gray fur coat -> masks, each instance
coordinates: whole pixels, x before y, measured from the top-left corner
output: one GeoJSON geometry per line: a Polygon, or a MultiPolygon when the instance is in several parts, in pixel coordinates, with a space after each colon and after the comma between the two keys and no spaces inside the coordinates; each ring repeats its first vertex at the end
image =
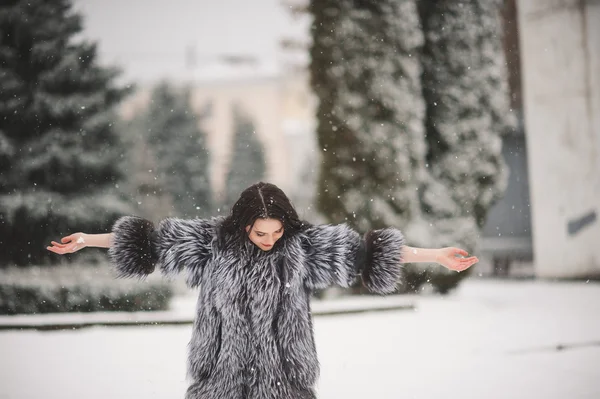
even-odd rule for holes
{"type": "Polygon", "coordinates": [[[171,276],[184,271],[189,287],[200,287],[196,317],[189,346],[188,375],[192,382],[187,391],[186,399],[302,399],[315,398],[314,387],[319,373],[309,301],[311,292],[334,285],[348,288],[358,277],[371,292],[382,294],[393,292],[401,272],[401,251],[405,241],[401,232],[393,228],[371,231],[364,238],[346,225],[329,225],[311,226],[292,237],[284,235],[270,251],[262,251],[248,240],[244,247],[232,244],[234,239],[217,240],[217,234],[222,219],[165,219],[155,228],[149,221],[136,217],[122,217],[113,226],[114,239],[109,250],[109,255],[120,277],[143,277],[153,272],[157,265],[162,273],[171,276]]]}

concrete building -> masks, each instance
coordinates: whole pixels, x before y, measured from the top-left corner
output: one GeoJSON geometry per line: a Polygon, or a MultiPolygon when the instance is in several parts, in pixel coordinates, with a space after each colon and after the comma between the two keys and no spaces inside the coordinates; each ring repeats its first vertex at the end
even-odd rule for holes
{"type": "Polygon", "coordinates": [[[517,9],[516,0],[506,0],[502,9],[504,28],[503,38],[510,94],[510,105],[517,120],[516,129],[503,137],[502,153],[509,171],[507,188],[502,198],[489,210],[482,234],[482,264],[480,268],[491,270],[493,275],[506,275],[511,274],[532,275],[533,250],[531,218],[531,201],[529,191],[529,177],[526,136],[525,132],[522,90],[521,56],[520,51],[517,9]]]}
{"type": "Polygon", "coordinates": [[[520,0],[517,2],[523,91],[523,100],[531,200],[535,275],[540,277],[557,278],[600,277],[600,224],[598,220],[600,209],[600,2],[592,0],[520,0]]]}

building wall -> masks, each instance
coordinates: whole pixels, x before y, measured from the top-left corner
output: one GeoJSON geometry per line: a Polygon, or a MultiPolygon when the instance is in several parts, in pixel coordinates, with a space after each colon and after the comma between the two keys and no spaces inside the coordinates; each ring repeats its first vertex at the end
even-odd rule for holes
{"type": "Polygon", "coordinates": [[[536,275],[540,277],[582,277],[600,274],[600,113],[600,2],[592,0],[518,0],[518,7],[526,133],[529,164],[529,180],[532,204],[532,220],[536,275]]]}
{"type": "Polygon", "coordinates": [[[263,145],[267,167],[267,180],[279,185],[285,190],[288,171],[287,153],[284,145],[281,127],[282,113],[282,96],[280,78],[265,78],[265,79],[196,84],[192,93],[192,106],[200,113],[204,107],[210,104],[211,111],[203,128],[208,134],[208,144],[211,148],[213,173],[213,186],[218,194],[224,189],[226,174],[231,160],[230,153],[233,136],[233,107],[237,105],[251,117],[258,136],[263,145]]]}
{"type": "Polygon", "coordinates": [[[486,222],[482,232],[482,251],[493,259],[532,260],[531,201],[529,191],[529,187],[526,139],[522,131],[518,130],[515,134],[506,135],[503,139],[503,148],[502,153],[509,171],[508,184],[503,196],[488,212],[486,222]]]}
{"type": "Polygon", "coordinates": [[[502,153],[509,171],[507,188],[503,195],[488,212],[486,222],[482,232],[482,261],[488,260],[493,263],[495,272],[501,273],[500,267],[505,267],[504,272],[508,274],[511,262],[518,261],[530,263],[533,256],[531,224],[531,202],[529,192],[527,146],[523,122],[522,86],[517,7],[517,0],[505,0],[502,12],[504,27],[503,37],[510,94],[510,102],[513,113],[517,118],[516,129],[503,137],[503,146],[502,153]]]}
{"type": "Polygon", "coordinates": [[[317,100],[310,87],[307,70],[292,72],[283,82],[283,97],[282,122],[283,134],[287,149],[289,168],[289,175],[290,187],[287,193],[293,202],[301,217],[316,222],[318,218],[314,206],[316,183],[320,168],[320,153],[318,149],[316,134],[316,120],[315,116],[317,100]]]}
{"type": "MultiPolygon", "coordinates": [[[[306,161],[314,152],[314,95],[310,92],[306,75],[301,73],[296,74],[254,78],[250,77],[235,79],[196,82],[192,84],[192,106],[198,115],[206,115],[200,121],[202,131],[206,133],[211,159],[211,183],[218,197],[224,189],[226,175],[231,159],[230,152],[233,136],[233,106],[238,105],[252,118],[257,135],[264,147],[267,166],[267,174],[265,180],[275,183],[292,196],[307,199],[306,192],[309,188],[304,185],[306,161]]],[[[122,104],[120,111],[122,117],[127,121],[146,107],[150,99],[152,86],[142,86],[122,104]]]]}

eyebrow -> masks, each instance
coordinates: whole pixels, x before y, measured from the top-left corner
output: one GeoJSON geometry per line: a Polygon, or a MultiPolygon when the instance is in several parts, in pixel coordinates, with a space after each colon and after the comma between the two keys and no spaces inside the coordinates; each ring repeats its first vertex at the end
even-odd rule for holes
{"type": "MultiPolygon", "coordinates": [[[[262,232],[255,229],[254,231],[257,233],[263,234],[267,234],[264,232],[262,232]]],[[[275,231],[275,232],[279,231],[283,229],[283,225],[281,228],[275,231]]]]}

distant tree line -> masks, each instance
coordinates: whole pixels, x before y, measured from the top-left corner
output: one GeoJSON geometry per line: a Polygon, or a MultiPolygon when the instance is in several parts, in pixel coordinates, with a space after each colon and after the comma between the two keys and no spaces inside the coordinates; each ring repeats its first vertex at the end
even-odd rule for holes
{"type": "Polygon", "coordinates": [[[203,115],[197,115],[191,104],[191,93],[189,88],[175,87],[163,81],[155,87],[151,94],[149,106],[128,124],[127,134],[133,155],[128,162],[130,191],[135,193],[137,203],[144,216],[157,222],[162,218],[174,216],[188,218],[212,216],[219,208],[227,212],[244,188],[264,178],[266,169],[263,147],[256,134],[253,121],[239,105],[232,105],[231,116],[234,127],[224,193],[217,200],[210,181],[210,158],[205,133],[201,128],[203,115]]]}

